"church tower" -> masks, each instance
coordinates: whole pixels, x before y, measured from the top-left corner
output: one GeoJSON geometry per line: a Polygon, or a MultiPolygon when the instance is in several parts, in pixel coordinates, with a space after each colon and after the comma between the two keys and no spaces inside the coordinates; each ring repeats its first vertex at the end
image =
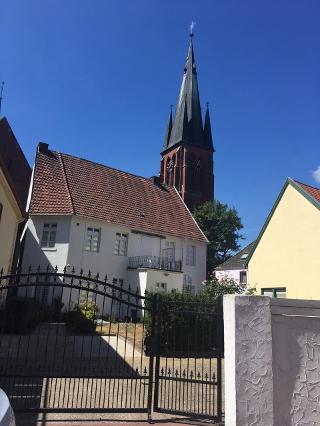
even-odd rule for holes
{"type": "Polygon", "coordinates": [[[214,194],[213,155],[214,151],[212,139],[211,127],[208,104],[206,108],[204,124],[202,118],[199,95],[196,66],[194,57],[193,40],[193,34],[191,33],[188,53],[184,70],[183,78],[174,119],[173,120],[172,111],[170,113],[162,153],[160,176],[161,182],[175,187],[190,210],[206,201],[213,200],[214,194]]]}

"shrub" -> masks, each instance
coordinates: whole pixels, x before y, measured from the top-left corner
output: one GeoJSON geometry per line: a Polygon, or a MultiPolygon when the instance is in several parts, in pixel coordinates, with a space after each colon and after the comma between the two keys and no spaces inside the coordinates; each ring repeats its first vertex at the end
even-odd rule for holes
{"type": "Polygon", "coordinates": [[[93,301],[80,301],[78,305],[76,305],[72,311],[65,312],[62,316],[62,321],[66,322],[68,331],[71,334],[91,334],[95,333],[96,325],[95,321],[96,321],[98,311],[99,311],[97,304],[93,301]]]}
{"type": "MultiPolygon", "coordinates": [[[[217,333],[221,323],[217,314],[219,307],[220,301],[216,300],[209,302],[208,297],[202,293],[197,294],[177,293],[162,293],[158,295],[157,310],[157,314],[155,318],[155,331],[157,346],[154,350],[158,352],[161,356],[169,356],[182,357],[186,356],[199,357],[209,356],[218,346],[217,333]]],[[[147,298],[147,308],[145,320],[146,324],[146,328],[145,351],[147,355],[151,353],[152,338],[150,305],[155,296],[149,294],[149,298],[147,298]]]]}

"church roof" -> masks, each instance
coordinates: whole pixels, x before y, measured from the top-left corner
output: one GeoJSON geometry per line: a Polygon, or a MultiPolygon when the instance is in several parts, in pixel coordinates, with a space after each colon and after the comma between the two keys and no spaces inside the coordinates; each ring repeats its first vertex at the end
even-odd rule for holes
{"type": "Polygon", "coordinates": [[[207,242],[206,238],[198,226],[176,190],[172,187],[160,184],[157,179],[141,177],[83,159],[49,150],[47,144],[39,144],[36,160],[31,201],[29,213],[35,215],[77,215],[129,227],[136,230],[163,235],[171,235],[203,242],[207,242]]]}
{"type": "MultiPolygon", "coordinates": [[[[163,151],[181,142],[213,150],[211,134],[211,127],[210,130],[210,136],[207,128],[204,132],[201,110],[199,92],[197,78],[197,73],[194,54],[193,43],[191,34],[188,53],[184,70],[184,73],[179,96],[175,116],[172,124],[169,119],[168,129],[171,126],[170,132],[166,132],[163,151]]],[[[210,125],[209,112],[207,109],[207,125],[210,125]]]]}
{"type": "Polygon", "coordinates": [[[26,206],[31,175],[31,169],[11,128],[6,118],[2,117],[0,120],[0,167],[4,174],[18,205],[22,215],[24,215],[26,206]]]}

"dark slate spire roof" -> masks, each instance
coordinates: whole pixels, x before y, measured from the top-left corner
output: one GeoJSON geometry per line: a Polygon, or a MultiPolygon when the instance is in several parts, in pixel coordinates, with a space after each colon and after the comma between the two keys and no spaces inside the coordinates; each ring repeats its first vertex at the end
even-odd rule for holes
{"type": "Polygon", "coordinates": [[[170,136],[171,134],[173,121],[172,116],[172,108],[171,108],[168,121],[168,124],[164,140],[163,149],[164,150],[166,150],[169,144],[170,136]]]}
{"type": "Polygon", "coordinates": [[[208,102],[207,104],[206,112],[205,116],[204,131],[204,139],[206,147],[214,151],[212,136],[211,125],[208,102]]]}
{"type": "Polygon", "coordinates": [[[192,38],[192,34],[191,33],[189,48],[185,66],[184,73],[174,120],[171,132],[170,137],[164,147],[164,150],[173,146],[181,142],[188,144],[200,146],[206,148],[208,147],[207,142],[205,138],[202,120],[196,68],[192,38]]]}

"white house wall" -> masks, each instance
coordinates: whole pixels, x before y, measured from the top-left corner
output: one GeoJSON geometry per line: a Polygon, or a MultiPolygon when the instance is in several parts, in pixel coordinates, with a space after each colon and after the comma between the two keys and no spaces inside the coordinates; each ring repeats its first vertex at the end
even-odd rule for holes
{"type": "Polygon", "coordinates": [[[25,245],[22,264],[23,270],[27,270],[30,265],[33,270],[39,266],[43,269],[49,265],[53,268],[57,266],[60,271],[66,266],[66,261],[68,253],[69,247],[70,228],[71,222],[71,216],[34,216],[28,220],[25,245]],[[44,223],[57,223],[56,243],[54,248],[41,248],[40,244],[44,223]]]}
{"type": "MultiPolygon", "coordinates": [[[[161,237],[135,233],[129,228],[106,223],[101,221],[72,216],[32,216],[28,222],[23,266],[24,270],[30,265],[35,267],[39,265],[46,267],[49,262],[53,267],[57,265],[60,271],[68,264],[70,272],[73,266],[78,273],[82,268],[85,273],[90,270],[92,274],[99,273],[103,280],[106,274],[110,283],[115,278],[124,280],[127,285],[129,284],[129,272],[128,267],[129,257],[138,256],[161,256],[166,241],[175,242],[175,261],[182,260],[182,266],[183,272],[191,277],[193,285],[197,291],[206,277],[206,244],[171,236],[161,237]],[[57,233],[56,244],[54,248],[40,248],[40,242],[43,228],[43,224],[49,222],[57,223],[57,233]],[[101,228],[100,248],[98,253],[84,250],[87,227],[101,228]],[[129,234],[127,256],[119,256],[114,254],[116,232],[129,234]],[[186,265],[186,248],[187,244],[196,246],[196,266],[186,265]]],[[[182,274],[173,274],[177,275],[182,276],[182,274]]]]}
{"type": "Polygon", "coordinates": [[[247,272],[247,282],[249,282],[248,279],[248,271],[245,269],[233,269],[235,270],[231,270],[217,271],[215,272],[216,276],[217,279],[220,280],[224,278],[234,279],[235,281],[239,283],[240,281],[240,272],[245,271],[243,272],[247,272]]]}

